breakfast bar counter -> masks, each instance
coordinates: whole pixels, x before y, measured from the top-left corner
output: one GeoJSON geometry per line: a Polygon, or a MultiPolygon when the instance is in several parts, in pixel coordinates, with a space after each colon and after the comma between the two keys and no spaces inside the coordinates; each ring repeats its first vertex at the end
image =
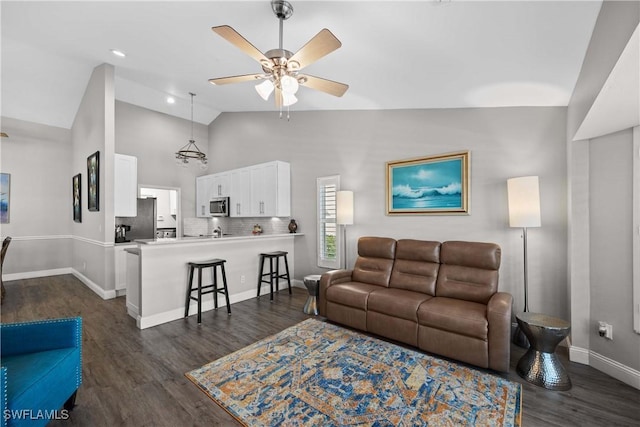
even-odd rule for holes
{"type": "MultiPolygon", "coordinates": [[[[186,237],[135,241],[137,248],[127,255],[127,311],[136,321],[138,328],[143,329],[182,318],[184,314],[188,275],[187,263],[207,260],[217,258],[226,260],[226,273],[231,304],[256,297],[259,268],[260,252],[285,251],[289,253],[288,261],[291,278],[295,275],[294,254],[294,238],[303,235],[295,233],[266,235],[230,236],[218,238],[202,237],[186,237]]],[[[213,309],[213,297],[204,300],[202,307],[203,317],[207,317],[205,312],[213,309]]],[[[211,283],[210,271],[203,274],[203,283],[211,283]]],[[[196,313],[194,302],[194,306],[189,313],[196,313]]]]}

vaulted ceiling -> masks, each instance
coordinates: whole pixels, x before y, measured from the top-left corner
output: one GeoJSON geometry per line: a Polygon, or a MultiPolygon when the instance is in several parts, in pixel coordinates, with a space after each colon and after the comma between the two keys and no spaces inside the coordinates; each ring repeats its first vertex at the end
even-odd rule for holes
{"type": "MultiPolygon", "coordinates": [[[[309,1],[291,0],[295,14],[284,22],[284,48],[295,52],[324,27],[330,29],[344,45],[304,70],[310,74],[349,84],[350,88],[341,99],[302,87],[293,110],[345,110],[531,106],[565,106],[569,102],[601,5],[601,0],[571,1],[309,1]]],[[[196,121],[208,125],[220,112],[275,111],[274,103],[261,100],[251,82],[217,87],[207,82],[209,78],[261,72],[259,64],[210,30],[212,26],[230,25],[263,52],[278,47],[278,23],[269,1],[111,1],[63,2],[1,1],[1,116],[70,128],[93,68],[105,62],[115,65],[116,99],[183,118],[190,118],[189,92],[196,93],[194,112],[196,121]],[[125,59],[112,55],[112,48],[126,52],[125,59]],[[166,103],[168,95],[178,100],[172,105],[166,103]]]]}

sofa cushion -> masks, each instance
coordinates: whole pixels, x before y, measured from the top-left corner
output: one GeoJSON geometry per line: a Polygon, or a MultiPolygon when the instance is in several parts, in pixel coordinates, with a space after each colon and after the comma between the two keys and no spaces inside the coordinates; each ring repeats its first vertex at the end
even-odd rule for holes
{"type": "Polygon", "coordinates": [[[498,271],[500,264],[501,254],[499,245],[491,243],[469,242],[450,241],[442,243],[440,257],[441,262],[436,285],[436,296],[454,298],[486,304],[498,288],[498,271]]]}
{"type": "Polygon", "coordinates": [[[333,285],[326,290],[326,298],[327,302],[331,302],[363,310],[367,310],[367,304],[370,292],[381,288],[380,286],[356,282],[347,282],[333,285]]]}
{"type": "Polygon", "coordinates": [[[355,263],[352,275],[352,281],[357,282],[368,283],[381,286],[388,286],[394,262],[396,245],[396,241],[390,238],[374,237],[361,237],[358,242],[358,252],[359,256],[355,263]]]}
{"type": "Polygon", "coordinates": [[[396,257],[391,276],[389,287],[424,293],[435,297],[437,274],[438,276],[439,263],[440,243],[436,242],[407,239],[398,240],[396,247],[396,257]]]}
{"type": "Polygon", "coordinates": [[[78,387],[77,383],[80,353],[79,348],[65,348],[60,349],[2,357],[2,366],[7,368],[7,393],[10,409],[30,409],[35,410],[46,408],[46,402],[50,401],[52,394],[60,394],[60,409],[65,401],[78,387]]]}
{"type": "Polygon", "coordinates": [[[417,322],[417,310],[421,303],[433,297],[422,293],[410,291],[402,289],[384,288],[375,290],[369,295],[367,306],[367,310],[394,316],[400,318],[417,322]]]}
{"type": "Polygon", "coordinates": [[[488,339],[488,323],[486,313],[486,305],[478,303],[449,298],[439,297],[434,297],[422,303],[418,309],[417,314],[419,324],[437,329],[484,340],[488,339]]]}

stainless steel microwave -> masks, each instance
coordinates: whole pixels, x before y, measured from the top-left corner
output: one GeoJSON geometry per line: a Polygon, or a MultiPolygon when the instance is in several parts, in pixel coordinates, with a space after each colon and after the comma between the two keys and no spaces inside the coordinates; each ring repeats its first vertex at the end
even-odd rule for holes
{"type": "Polygon", "coordinates": [[[229,216],[229,197],[219,197],[210,199],[210,207],[209,211],[211,216],[221,217],[225,217],[229,216]]]}

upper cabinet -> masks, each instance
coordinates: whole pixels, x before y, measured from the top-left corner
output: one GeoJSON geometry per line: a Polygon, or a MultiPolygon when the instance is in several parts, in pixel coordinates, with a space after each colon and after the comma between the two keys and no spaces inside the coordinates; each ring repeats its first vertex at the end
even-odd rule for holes
{"type": "Polygon", "coordinates": [[[114,216],[119,217],[133,217],[137,216],[137,157],[119,154],[114,154],[114,216]]]}
{"type": "Polygon", "coordinates": [[[251,172],[250,168],[242,168],[231,171],[230,209],[230,216],[235,217],[244,217],[251,216],[251,172]]]}
{"type": "Polygon", "coordinates": [[[213,180],[212,175],[196,177],[196,217],[210,217],[209,206],[209,202],[211,198],[211,193],[213,185],[213,180]]]}
{"type": "Polygon", "coordinates": [[[228,197],[230,193],[230,172],[224,172],[212,175],[212,180],[211,197],[228,197]]]}
{"type": "Polygon", "coordinates": [[[258,165],[251,167],[251,201],[252,211],[250,216],[285,217],[290,215],[290,165],[285,162],[276,161],[258,165]]]}
{"type": "Polygon", "coordinates": [[[283,217],[290,216],[290,163],[279,161],[270,162],[196,178],[197,217],[209,217],[208,203],[211,198],[228,196],[230,200],[230,217],[283,217]]]}

